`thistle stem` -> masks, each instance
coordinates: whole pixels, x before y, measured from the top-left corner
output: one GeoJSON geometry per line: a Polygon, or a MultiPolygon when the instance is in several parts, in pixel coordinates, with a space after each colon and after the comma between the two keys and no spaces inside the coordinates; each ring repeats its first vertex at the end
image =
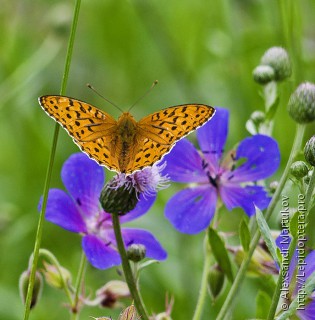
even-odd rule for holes
{"type": "Polygon", "coordinates": [[[133,275],[132,271],[126,252],[122,236],[120,225],[119,216],[116,214],[112,214],[113,227],[117,244],[118,250],[122,261],[122,265],[125,277],[129,290],[134,301],[134,304],[139,314],[143,320],[149,320],[147,313],[143,304],[141,298],[137,289],[137,285],[133,275]]]}
{"type": "MultiPolygon", "coordinates": [[[[56,123],[53,139],[45,181],[44,186],[42,207],[40,213],[37,229],[35,243],[33,253],[33,261],[31,269],[24,311],[24,315],[23,320],[29,320],[30,309],[32,298],[35,280],[35,276],[39,257],[39,252],[40,248],[43,229],[43,225],[47,203],[49,187],[51,179],[52,171],[57,143],[59,130],[59,125],[56,123]]],[[[67,52],[66,57],[65,68],[64,70],[60,93],[64,94],[66,89],[69,73],[76,30],[81,0],[76,0],[75,8],[72,23],[67,52]]]]}
{"type": "MultiPolygon", "coordinates": [[[[250,244],[249,250],[247,256],[243,261],[240,267],[233,283],[222,307],[218,315],[216,320],[223,320],[227,314],[229,310],[233,307],[233,302],[235,302],[237,296],[237,292],[239,292],[240,288],[245,277],[246,272],[252,256],[259,241],[260,237],[260,233],[257,229],[257,222],[254,222],[254,226],[253,228],[255,233],[250,244]]],[[[266,212],[265,217],[267,222],[274,210],[279,199],[284,186],[287,180],[291,166],[295,157],[300,149],[305,129],[305,125],[298,124],[293,144],[289,158],[282,176],[279,183],[277,190],[275,192],[266,212]]]]}

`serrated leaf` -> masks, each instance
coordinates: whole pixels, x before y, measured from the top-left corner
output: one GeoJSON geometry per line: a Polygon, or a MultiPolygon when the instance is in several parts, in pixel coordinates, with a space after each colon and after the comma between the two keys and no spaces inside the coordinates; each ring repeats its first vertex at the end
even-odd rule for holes
{"type": "Polygon", "coordinates": [[[289,227],[290,233],[294,239],[295,237],[296,239],[298,232],[298,223],[299,225],[298,220],[299,213],[297,210],[291,218],[290,217],[289,227]]]}
{"type": "Polygon", "coordinates": [[[233,282],[233,275],[231,263],[228,254],[224,241],[222,239],[214,229],[210,228],[209,229],[208,237],[209,239],[209,243],[212,249],[212,251],[217,262],[220,267],[230,281],[233,282]]]}
{"type": "Polygon", "coordinates": [[[268,315],[269,310],[271,303],[271,299],[269,295],[265,292],[260,290],[257,295],[256,298],[256,318],[261,319],[266,319],[268,315]]]}
{"type": "Polygon", "coordinates": [[[257,222],[261,235],[263,238],[268,248],[271,255],[276,263],[280,266],[277,253],[277,248],[271,234],[270,230],[261,210],[259,208],[255,207],[256,211],[256,218],[257,222]]]}
{"type": "Polygon", "coordinates": [[[243,248],[245,252],[248,252],[251,239],[251,236],[247,221],[246,222],[245,218],[241,221],[240,225],[239,230],[240,241],[243,248]]]}

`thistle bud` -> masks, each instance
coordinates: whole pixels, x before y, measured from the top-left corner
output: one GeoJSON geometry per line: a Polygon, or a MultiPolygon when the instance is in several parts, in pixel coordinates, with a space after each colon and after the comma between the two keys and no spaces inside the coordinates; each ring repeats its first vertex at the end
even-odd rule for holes
{"type": "Polygon", "coordinates": [[[267,65],[258,65],[253,71],[253,79],[259,84],[264,85],[274,80],[275,78],[275,72],[273,68],[271,66],[267,65]]]}
{"type": "Polygon", "coordinates": [[[305,82],[298,86],[298,87],[292,94],[289,100],[288,107],[288,111],[291,117],[297,122],[302,124],[311,122],[315,120],[315,85],[309,82],[305,82]]]}
{"type": "Polygon", "coordinates": [[[312,136],[307,142],[304,149],[304,156],[306,160],[310,165],[314,167],[315,165],[315,136],[312,136]]]}
{"type": "Polygon", "coordinates": [[[217,266],[213,266],[210,270],[208,274],[208,289],[213,299],[215,299],[218,297],[222,290],[224,285],[225,276],[221,269],[217,266]]]}
{"type": "Polygon", "coordinates": [[[290,172],[296,179],[300,179],[307,175],[309,170],[305,162],[301,161],[297,161],[293,163],[290,168],[290,172]]]}
{"type": "Polygon", "coordinates": [[[62,267],[60,267],[60,271],[57,269],[55,265],[47,264],[49,263],[43,262],[45,269],[43,273],[46,281],[50,286],[60,289],[64,288],[64,284],[68,284],[71,283],[71,276],[70,271],[62,267]],[[62,277],[64,279],[64,283],[62,279],[62,277]]]}
{"type": "MultiPolygon", "coordinates": [[[[39,301],[41,294],[43,286],[43,280],[41,274],[37,271],[35,275],[35,280],[33,290],[32,299],[30,307],[32,309],[36,304],[39,301]]],[[[27,270],[21,274],[19,281],[19,289],[21,298],[23,303],[25,304],[26,300],[29,282],[30,276],[30,272],[31,271],[27,270]]]]}
{"type": "Polygon", "coordinates": [[[103,209],[107,212],[111,214],[125,215],[129,212],[134,209],[138,201],[138,193],[135,188],[131,187],[127,189],[125,185],[119,186],[117,184],[117,180],[114,178],[104,186],[100,196],[100,202],[103,209]]]}
{"type": "Polygon", "coordinates": [[[144,245],[140,244],[133,244],[129,246],[126,253],[127,253],[127,255],[128,259],[134,262],[138,262],[145,258],[146,254],[146,248],[144,245]]]}
{"type": "Polygon", "coordinates": [[[288,54],[286,50],[280,47],[272,47],[266,51],[261,59],[261,63],[259,64],[269,66],[273,68],[275,74],[274,79],[277,81],[281,81],[291,76],[292,70],[290,60],[288,54]]]}

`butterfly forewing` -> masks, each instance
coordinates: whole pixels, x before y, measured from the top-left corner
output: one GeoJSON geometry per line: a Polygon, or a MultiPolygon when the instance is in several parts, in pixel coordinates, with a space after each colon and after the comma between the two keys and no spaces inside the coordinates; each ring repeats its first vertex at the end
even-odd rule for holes
{"type": "Polygon", "coordinates": [[[167,108],[143,118],[137,124],[138,133],[137,146],[135,146],[134,153],[126,170],[127,173],[136,170],[140,170],[146,167],[151,166],[156,162],[162,159],[164,155],[170,151],[177,141],[204,124],[211,119],[215,112],[215,109],[207,105],[195,104],[186,104],[167,108]]]}
{"type": "Polygon", "coordinates": [[[163,158],[163,156],[170,151],[177,141],[204,124],[211,119],[216,110],[208,105],[194,104],[181,105],[167,108],[147,116],[137,122],[133,118],[129,113],[124,113],[118,122],[110,115],[85,102],[75,99],[63,96],[49,96],[41,96],[39,99],[40,104],[46,113],[64,127],[77,145],[87,154],[99,163],[112,170],[129,174],[152,165],[163,158]]]}
{"type": "Polygon", "coordinates": [[[74,142],[86,153],[92,158],[112,170],[119,171],[118,161],[112,151],[112,136],[117,128],[117,122],[113,117],[91,105],[79,100],[63,96],[43,96],[39,98],[40,104],[46,113],[64,127],[73,138],[74,142]]]}
{"type": "Polygon", "coordinates": [[[215,109],[209,106],[200,104],[187,104],[167,108],[145,117],[139,121],[138,125],[142,132],[146,132],[151,139],[162,144],[167,144],[169,145],[174,143],[196,129],[204,124],[211,119],[215,112],[215,109]]]}

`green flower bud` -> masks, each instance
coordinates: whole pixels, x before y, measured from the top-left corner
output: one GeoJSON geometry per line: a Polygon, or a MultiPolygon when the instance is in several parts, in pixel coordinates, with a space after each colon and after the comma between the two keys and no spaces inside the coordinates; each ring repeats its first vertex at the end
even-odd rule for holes
{"type": "MultiPolygon", "coordinates": [[[[39,301],[41,294],[43,286],[43,280],[41,274],[37,271],[35,275],[35,280],[33,290],[32,299],[30,307],[32,309],[36,304],[39,301]]],[[[19,280],[19,289],[21,298],[23,303],[25,304],[26,300],[30,276],[30,271],[28,270],[22,273],[19,280]]]]}
{"type": "Polygon", "coordinates": [[[127,253],[127,255],[128,259],[134,262],[138,262],[145,258],[146,254],[146,248],[144,245],[140,244],[133,244],[129,246],[126,253],[127,253]]]}
{"type": "Polygon", "coordinates": [[[138,318],[136,308],[135,309],[134,305],[130,305],[132,306],[128,306],[127,308],[123,310],[118,319],[119,320],[137,320],[138,318]]]}
{"type": "Polygon", "coordinates": [[[297,122],[302,124],[311,122],[315,120],[315,85],[309,82],[305,82],[298,86],[298,87],[292,94],[289,100],[288,107],[288,111],[291,117],[297,122]]]}
{"type": "Polygon", "coordinates": [[[251,119],[256,126],[258,126],[265,121],[265,113],[261,111],[254,111],[251,115],[250,119],[251,119]]]}
{"type": "Polygon", "coordinates": [[[313,170],[310,170],[308,173],[308,175],[304,177],[304,182],[308,185],[311,179],[312,173],[313,175],[313,170]]]}
{"type": "Polygon", "coordinates": [[[208,289],[213,299],[216,299],[222,291],[224,284],[225,276],[221,269],[216,265],[211,268],[208,274],[208,289]]]}
{"type": "Polygon", "coordinates": [[[43,273],[46,281],[49,285],[55,288],[60,289],[64,288],[64,284],[62,280],[63,277],[64,280],[66,285],[71,283],[71,273],[66,269],[62,267],[60,267],[60,271],[62,275],[62,276],[62,278],[60,274],[56,266],[43,262],[45,269],[43,273]]]}
{"type": "Polygon", "coordinates": [[[309,170],[305,162],[301,161],[297,161],[293,163],[290,168],[290,172],[296,179],[300,179],[307,175],[309,170]]]}
{"type": "Polygon", "coordinates": [[[275,80],[275,72],[273,68],[271,66],[267,65],[258,65],[253,71],[253,77],[256,82],[262,85],[264,85],[271,81],[275,80]]]}
{"type": "Polygon", "coordinates": [[[266,65],[272,67],[274,70],[275,75],[274,79],[277,81],[281,81],[291,76],[292,70],[290,60],[288,54],[286,50],[280,47],[272,47],[266,51],[261,59],[261,65],[266,65]]]}
{"type": "Polygon", "coordinates": [[[117,186],[117,180],[114,178],[104,186],[100,196],[100,202],[102,207],[107,213],[114,214],[122,215],[126,214],[135,208],[135,207],[138,202],[138,198],[139,194],[134,187],[130,186],[127,189],[125,185],[117,186]]]}
{"type": "Polygon", "coordinates": [[[279,183],[278,181],[272,181],[269,186],[269,189],[272,194],[277,190],[279,183]]]}
{"type": "Polygon", "coordinates": [[[307,142],[304,149],[304,156],[306,160],[310,165],[314,167],[315,165],[315,136],[312,136],[307,142]]]}

